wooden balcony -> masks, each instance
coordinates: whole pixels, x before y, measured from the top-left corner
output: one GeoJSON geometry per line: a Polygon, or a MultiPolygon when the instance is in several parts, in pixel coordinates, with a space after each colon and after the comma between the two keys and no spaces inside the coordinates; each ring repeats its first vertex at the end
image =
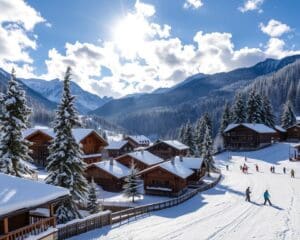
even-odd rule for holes
{"type": "Polygon", "coordinates": [[[25,226],[10,232],[4,235],[0,235],[0,240],[22,240],[30,236],[31,235],[37,235],[48,230],[49,228],[57,226],[56,225],[56,221],[55,217],[43,217],[31,215],[30,218],[30,225],[25,226]]]}

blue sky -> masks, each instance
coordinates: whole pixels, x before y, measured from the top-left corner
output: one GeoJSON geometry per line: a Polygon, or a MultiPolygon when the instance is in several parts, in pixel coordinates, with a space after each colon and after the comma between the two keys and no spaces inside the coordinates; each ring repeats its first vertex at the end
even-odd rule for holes
{"type": "Polygon", "coordinates": [[[299,17],[300,2],[291,0],[148,0],[141,1],[117,0],[111,1],[87,0],[27,0],[0,0],[1,15],[0,20],[0,67],[9,71],[11,67],[16,67],[18,77],[52,79],[62,77],[67,66],[73,67],[73,80],[85,89],[101,96],[107,95],[117,97],[138,92],[150,92],[159,87],[169,87],[182,81],[188,76],[199,72],[212,73],[231,70],[238,67],[250,66],[266,58],[281,58],[285,56],[299,53],[300,46],[299,17]]]}

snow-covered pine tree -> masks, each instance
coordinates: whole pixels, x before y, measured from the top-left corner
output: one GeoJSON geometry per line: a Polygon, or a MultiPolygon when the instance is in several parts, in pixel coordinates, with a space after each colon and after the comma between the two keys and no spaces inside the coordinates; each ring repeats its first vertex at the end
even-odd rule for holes
{"type": "Polygon", "coordinates": [[[265,95],[263,95],[262,98],[262,123],[270,127],[274,127],[275,125],[275,117],[273,113],[272,106],[267,96],[265,95]]]}
{"type": "Polygon", "coordinates": [[[184,134],[185,136],[185,124],[182,124],[180,128],[179,127],[178,139],[180,142],[185,143],[184,134]]]}
{"type": "MultiPolygon", "coordinates": [[[[71,69],[68,66],[64,79],[64,86],[62,99],[56,112],[56,118],[54,122],[54,126],[55,137],[49,148],[49,155],[47,159],[48,163],[46,170],[50,173],[49,174],[46,179],[46,183],[64,187],[70,190],[72,198],[70,203],[64,205],[63,207],[67,208],[69,207],[67,216],[63,216],[69,220],[80,217],[80,215],[76,207],[75,200],[85,200],[88,192],[88,183],[84,176],[85,163],[81,160],[81,151],[79,146],[75,140],[72,131],[73,128],[79,125],[79,121],[77,113],[74,107],[74,96],[71,95],[70,90],[71,69]]],[[[62,213],[65,211],[61,211],[57,213],[62,213]]]]}
{"type": "Polygon", "coordinates": [[[124,191],[124,195],[129,198],[132,198],[132,202],[136,201],[135,200],[135,197],[139,197],[141,196],[140,187],[140,180],[138,176],[137,175],[138,172],[133,162],[132,161],[129,177],[128,175],[125,179],[125,183],[123,187],[124,191]]]}
{"type": "Polygon", "coordinates": [[[255,90],[251,90],[249,94],[247,104],[247,122],[250,123],[261,123],[262,108],[261,104],[262,106],[261,96],[258,94],[257,94],[255,90]]]}
{"type": "Polygon", "coordinates": [[[11,77],[8,83],[7,89],[5,94],[1,98],[2,107],[1,112],[1,123],[0,146],[0,172],[21,177],[27,175],[31,175],[33,172],[24,161],[32,162],[32,159],[29,154],[30,150],[29,149],[30,143],[23,139],[22,132],[26,129],[29,124],[28,120],[31,113],[31,109],[27,106],[26,102],[25,93],[21,88],[16,78],[14,69],[12,69],[11,77]]]}
{"type": "Polygon", "coordinates": [[[291,82],[291,83],[288,90],[287,97],[287,101],[288,99],[295,108],[296,104],[297,90],[297,85],[295,80],[294,78],[291,82]]]}
{"type": "MultiPolygon", "coordinates": [[[[213,130],[213,126],[211,118],[209,114],[209,113],[206,112],[204,115],[204,120],[205,118],[206,125],[208,128],[210,132],[211,137],[212,136],[213,130]]],[[[205,130],[204,131],[205,133],[205,130]]]]}
{"type": "Polygon", "coordinates": [[[281,126],[286,129],[289,127],[293,126],[296,122],[296,117],[294,113],[292,104],[289,100],[284,104],[283,108],[283,112],[281,118],[281,126]]]}
{"type": "Polygon", "coordinates": [[[99,205],[97,200],[96,191],[96,186],[94,180],[95,179],[92,179],[90,184],[89,185],[89,191],[87,203],[87,208],[89,212],[93,214],[94,213],[98,212],[99,208],[99,205]]]}
{"type": "Polygon", "coordinates": [[[195,131],[194,138],[195,147],[197,147],[200,154],[201,156],[202,150],[202,145],[204,137],[206,126],[207,128],[207,124],[205,116],[201,116],[197,121],[196,123],[194,133],[195,131]]]}
{"type": "Polygon", "coordinates": [[[202,154],[203,162],[207,172],[208,176],[210,176],[210,172],[215,169],[213,157],[213,147],[212,138],[208,127],[206,127],[205,132],[205,133],[202,145],[202,154]]]}
{"type": "Polygon", "coordinates": [[[296,97],[295,113],[299,116],[300,114],[300,81],[299,81],[297,86],[296,97]]]}
{"type": "Polygon", "coordinates": [[[184,144],[185,144],[190,148],[189,150],[191,155],[193,155],[195,150],[194,138],[193,129],[193,128],[190,122],[188,120],[188,122],[185,127],[184,138],[184,144]]]}
{"type": "Polygon", "coordinates": [[[235,101],[233,105],[232,112],[232,122],[235,123],[242,123],[246,122],[246,110],[245,106],[246,104],[243,95],[240,93],[238,93],[235,98],[235,101]]]}
{"type": "Polygon", "coordinates": [[[225,130],[227,126],[231,123],[231,113],[229,104],[226,102],[222,116],[219,132],[219,134],[221,134],[222,135],[224,130],[225,130]]]}

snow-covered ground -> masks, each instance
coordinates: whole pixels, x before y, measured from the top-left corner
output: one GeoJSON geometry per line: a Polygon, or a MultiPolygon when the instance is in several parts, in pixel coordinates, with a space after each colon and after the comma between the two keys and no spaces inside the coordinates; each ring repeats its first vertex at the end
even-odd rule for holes
{"type": "Polygon", "coordinates": [[[223,153],[215,157],[225,177],[217,187],[196,196],[186,202],[175,207],[152,213],[130,221],[96,230],[74,237],[73,239],[108,239],[112,240],[121,239],[127,240],[150,239],[181,239],[196,240],[209,239],[236,240],[243,239],[276,240],[280,239],[291,240],[300,240],[300,162],[288,162],[289,144],[280,143],[258,151],[250,152],[231,152],[232,159],[228,161],[228,153],[223,153]],[[273,206],[263,206],[263,191],[269,189],[273,206]],[[244,163],[245,153],[247,157],[247,163],[250,168],[249,174],[242,174],[239,167],[244,163]],[[252,191],[252,203],[245,202],[244,191],[249,185],[252,191]],[[296,179],[291,179],[288,171],[292,168],[296,170],[296,179]],[[282,172],[283,165],[289,169],[285,176],[282,172]],[[273,164],[277,173],[270,173],[270,168],[273,164]],[[260,172],[255,171],[254,165],[259,164],[260,172]],[[225,170],[225,164],[229,164],[229,171],[225,170]]]}

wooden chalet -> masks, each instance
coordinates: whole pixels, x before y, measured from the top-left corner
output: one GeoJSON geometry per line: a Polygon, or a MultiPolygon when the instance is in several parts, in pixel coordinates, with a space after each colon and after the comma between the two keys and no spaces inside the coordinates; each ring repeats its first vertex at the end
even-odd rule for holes
{"type": "Polygon", "coordinates": [[[276,125],[275,127],[274,125],[274,130],[276,131],[275,138],[276,141],[284,141],[286,138],[287,133],[286,129],[285,129],[280,126],[276,125]]]}
{"type": "Polygon", "coordinates": [[[101,186],[104,190],[112,192],[117,192],[122,191],[124,183],[124,178],[128,176],[130,172],[130,169],[118,162],[112,159],[94,163],[89,165],[85,171],[85,173],[86,177],[90,182],[93,178],[95,182],[96,183],[101,186]]]}
{"type": "Polygon", "coordinates": [[[118,157],[122,155],[133,151],[135,147],[130,141],[124,140],[120,140],[122,141],[113,141],[109,142],[108,146],[105,147],[105,153],[106,157],[110,158],[114,158],[118,157]]]}
{"type": "Polygon", "coordinates": [[[287,127],[286,133],[288,142],[289,141],[296,141],[294,142],[300,141],[300,124],[295,124],[295,125],[288,128],[287,127]]]}
{"type": "MultiPolygon", "coordinates": [[[[82,158],[85,162],[89,164],[91,163],[100,161],[102,156],[101,152],[107,144],[107,143],[95,130],[91,129],[78,128],[72,130],[73,135],[76,141],[80,146],[83,153],[82,158]]],[[[30,149],[32,150],[31,155],[36,165],[43,167],[47,165],[47,158],[49,154],[48,148],[51,142],[55,137],[53,129],[47,128],[43,129],[29,129],[22,133],[25,139],[32,143],[30,149]]]]}
{"type": "Polygon", "coordinates": [[[0,240],[31,239],[31,236],[38,235],[36,239],[56,239],[56,234],[55,230],[56,222],[56,218],[54,215],[54,210],[57,204],[69,198],[69,191],[63,188],[50,185],[35,181],[12,176],[0,173],[0,240]]]}
{"type": "Polygon", "coordinates": [[[144,150],[140,150],[140,151],[131,152],[123,155],[115,159],[117,161],[126,166],[129,168],[131,167],[132,163],[134,163],[134,164],[137,169],[141,171],[152,166],[160,163],[164,161],[164,160],[153,154],[148,151],[144,150]]]}
{"type": "Polygon", "coordinates": [[[224,148],[231,150],[253,150],[261,148],[268,145],[272,144],[276,137],[276,131],[273,129],[263,124],[240,123],[242,124],[229,124],[223,133],[224,139],[224,148]]]}
{"type": "Polygon", "coordinates": [[[134,147],[134,148],[143,147],[148,147],[151,143],[150,139],[143,135],[127,135],[129,136],[125,136],[124,139],[125,140],[129,141],[134,147]]]}
{"type": "Polygon", "coordinates": [[[169,159],[173,158],[176,156],[185,156],[188,154],[189,148],[189,147],[180,142],[176,140],[159,140],[151,146],[146,149],[153,154],[158,156],[166,160],[169,159]]]}
{"type": "Polygon", "coordinates": [[[293,154],[291,158],[293,160],[300,161],[300,143],[298,144],[297,144],[293,146],[294,150],[293,154]]]}

